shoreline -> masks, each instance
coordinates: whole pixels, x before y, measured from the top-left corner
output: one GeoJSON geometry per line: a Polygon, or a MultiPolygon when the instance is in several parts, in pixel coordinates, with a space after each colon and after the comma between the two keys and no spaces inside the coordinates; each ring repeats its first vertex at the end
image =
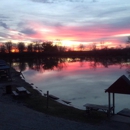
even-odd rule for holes
{"type": "MultiPolygon", "coordinates": [[[[22,73],[18,72],[13,68],[10,68],[14,70],[13,71],[14,75],[12,76],[13,78],[12,77],[13,85],[14,86],[16,87],[23,86],[28,90],[32,90],[31,89],[37,93],[39,93],[39,96],[47,98],[46,94],[47,96],[47,94],[44,93],[43,95],[40,90],[35,89],[33,85],[35,84],[33,83],[28,83],[25,79],[24,75],[22,73]],[[20,82],[20,86],[19,84],[20,82]]],[[[60,99],[60,98],[53,95],[49,94],[49,98],[50,98],[58,103],[62,104],[63,105],[70,106],[75,108],[71,103],[71,102],[64,100],[60,99]]]]}
{"type": "MultiPolygon", "coordinates": [[[[26,88],[31,94],[29,97],[25,98],[14,98],[12,94],[6,94],[5,92],[5,95],[9,97],[8,100],[9,102],[9,99],[11,103],[11,101],[15,104],[19,104],[17,105],[25,106],[31,109],[35,110],[39,112],[45,113],[51,115],[60,117],[70,119],[72,118],[72,120],[77,120],[82,122],[86,121],[86,119],[85,114],[86,114],[85,110],[79,109],[68,103],[64,103],[69,101],[62,101],[62,99],[55,100],[49,97],[48,100],[48,106],[47,103],[47,97],[42,95],[37,89],[34,89],[32,85],[34,85],[33,83],[29,83],[22,77],[24,77],[23,75],[21,76],[22,73],[18,72],[13,68],[11,66],[11,73],[12,81],[5,83],[4,88],[5,89],[5,86],[10,85],[12,86],[12,90],[16,90],[16,87],[20,87],[22,86],[26,88]],[[79,115],[79,114],[85,117],[80,119],[82,120],[78,119],[79,115]],[[64,113],[65,110],[67,114],[64,113]],[[73,110],[73,114],[72,112],[73,110]],[[63,113],[65,114],[62,114],[63,113]]],[[[99,122],[103,119],[107,120],[106,115],[102,114],[101,113],[101,117],[99,114],[99,116],[95,121],[95,118],[92,122],[99,122]]],[[[88,118],[87,120],[89,122],[91,122],[88,118]]],[[[5,91],[7,90],[3,90],[5,91]]]]}
{"type": "Polygon", "coordinates": [[[29,83],[27,82],[21,77],[19,72],[18,72],[13,68],[12,67],[10,71],[11,73],[12,81],[9,81],[2,84],[0,82],[0,88],[4,91],[1,93],[3,96],[3,92],[4,94],[3,98],[0,99],[1,102],[13,104],[22,106],[26,107],[25,106],[36,111],[41,112],[45,114],[50,115],[57,117],[63,118],[71,120],[74,120],[80,122],[86,122],[86,121],[90,123],[95,123],[99,122],[103,119],[107,120],[106,119],[106,116],[102,115],[97,117],[99,118],[91,120],[88,118],[86,118],[85,114],[85,110],[81,110],[70,105],[67,105],[67,104],[60,101],[53,100],[49,98],[48,107],[47,109],[47,98],[44,96],[37,90],[33,88],[32,83],[29,83]],[[11,85],[12,86],[12,90],[15,90],[17,86],[18,87],[22,86],[26,88],[31,94],[29,97],[21,99],[16,99],[10,94],[6,94],[6,87],[7,85],[11,85]]]}

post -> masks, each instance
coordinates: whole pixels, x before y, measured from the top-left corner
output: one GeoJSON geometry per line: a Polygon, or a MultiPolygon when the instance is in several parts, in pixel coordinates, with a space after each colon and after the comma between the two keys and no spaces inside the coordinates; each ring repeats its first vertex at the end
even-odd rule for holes
{"type": "Polygon", "coordinates": [[[115,113],[115,94],[113,92],[113,116],[115,113]]]}
{"type": "Polygon", "coordinates": [[[48,110],[49,100],[49,91],[47,91],[47,106],[46,106],[48,110]]]}
{"type": "Polygon", "coordinates": [[[109,108],[108,113],[108,117],[110,117],[110,113],[111,103],[110,93],[108,91],[108,106],[109,108]]]}

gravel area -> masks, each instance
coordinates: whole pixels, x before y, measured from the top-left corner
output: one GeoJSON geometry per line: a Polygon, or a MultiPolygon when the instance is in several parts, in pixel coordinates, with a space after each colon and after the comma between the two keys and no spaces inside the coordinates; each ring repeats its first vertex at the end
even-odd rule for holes
{"type": "Polygon", "coordinates": [[[122,130],[130,130],[130,125],[124,123],[114,122],[102,122],[102,123],[97,125],[93,125],[85,123],[81,123],[64,119],[59,118],[47,115],[33,110],[21,105],[17,104],[17,103],[15,104],[0,102],[0,130],[117,130],[115,129],[122,130]]]}

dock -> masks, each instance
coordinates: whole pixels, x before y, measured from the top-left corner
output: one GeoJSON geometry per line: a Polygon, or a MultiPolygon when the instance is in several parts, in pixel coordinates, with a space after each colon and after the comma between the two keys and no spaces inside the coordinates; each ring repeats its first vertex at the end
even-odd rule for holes
{"type": "Polygon", "coordinates": [[[111,120],[114,121],[126,123],[130,123],[130,109],[126,108],[124,108],[124,109],[118,112],[118,113],[111,117],[111,120]]]}
{"type": "Polygon", "coordinates": [[[125,108],[116,114],[119,114],[117,115],[125,116],[130,118],[130,109],[126,108],[125,108]]]}

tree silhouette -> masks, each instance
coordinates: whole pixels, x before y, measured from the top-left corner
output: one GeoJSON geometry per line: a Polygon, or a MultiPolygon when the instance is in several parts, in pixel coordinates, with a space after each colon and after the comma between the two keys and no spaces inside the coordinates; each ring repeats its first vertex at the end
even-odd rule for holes
{"type": "Polygon", "coordinates": [[[46,70],[53,70],[55,66],[57,68],[59,60],[58,58],[51,57],[49,58],[44,59],[43,64],[43,69],[46,70]]]}
{"type": "Polygon", "coordinates": [[[33,52],[33,44],[31,42],[27,47],[27,51],[29,52],[33,52]]]}
{"type": "Polygon", "coordinates": [[[127,49],[130,48],[130,36],[128,36],[127,38],[126,45],[127,43],[126,47],[127,49]]]}
{"type": "Polygon", "coordinates": [[[126,47],[129,48],[130,46],[130,36],[126,37],[128,38],[127,41],[128,46],[126,47]]]}
{"type": "Polygon", "coordinates": [[[41,52],[42,50],[42,48],[39,41],[36,41],[34,47],[35,52],[41,52]]]}
{"type": "Polygon", "coordinates": [[[127,41],[128,44],[130,44],[130,36],[126,37],[128,38],[127,41]]]}
{"type": "Polygon", "coordinates": [[[96,43],[93,43],[91,49],[93,51],[97,50],[97,48],[96,43]]]}
{"type": "Polygon", "coordinates": [[[6,52],[6,48],[5,45],[2,45],[0,49],[1,53],[5,53],[6,52]]]}
{"type": "Polygon", "coordinates": [[[84,50],[84,46],[85,45],[81,44],[79,46],[80,51],[83,51],[84,50]]]}
{"type": "Polygon", "coordinates": [[[57,52],[58,50],[57,46],[55,46],[57,45],[53,46],[53,42],[49,41],[45,42],[42,43],[42,48],[44,52],[50,52],[48,51],[53,52],[57,52]]]}
{"type": "Polygon", "coordinates": [[[20,72],[24,71],[26,69],[26,65],[25,61],[20,61],[19,64],[19,68],[20,72]]]}
{"type": "Polygon", "coordinates": [[[25,44],[23,42],[19,42],[18,45],[18,49],[20,53],[24,52],[25,48],[25,44]]]}
{"type": "Polygon", "coordinates": [[[5,43],[7,51],[9,52],[7,53],[10,53],[12,48],[12,42],[10,41],[5,43]]]}
{"type": "MultiPolygon", "coordinates": [[[[64,46],[58,46],[60,47],[56,46],[57,47],[57,51],[61,52],[65,52],[66,51],[66,47],[64,46]]],[[[55,48],[55,50],[56,50],[56,49],[55,48]]]]}

